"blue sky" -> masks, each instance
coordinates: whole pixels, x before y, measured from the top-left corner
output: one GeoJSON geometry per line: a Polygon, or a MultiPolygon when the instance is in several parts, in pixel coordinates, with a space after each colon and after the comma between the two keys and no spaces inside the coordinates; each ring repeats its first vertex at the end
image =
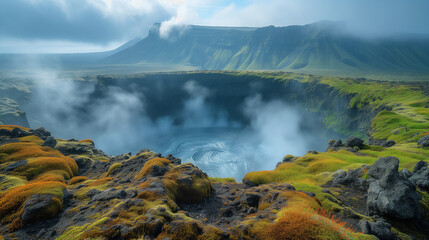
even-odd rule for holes
{"type": "Polygon", "coordinates": [[[225,26],[265,26],[269,25],[282,26],[311,23],[323,20],[343,21],[350,30],[358,35],[367,36],[383,36],[399,33],[406,33],[429,34],[429,0],[245,0],[0,0],[0,52],[75,52],[102,51],[112,49],[127,41],[136,37],[144,37],[150,27],[157,22],[162,22],[164,31],[168,36],[168,31],[172,26],[186,24],[225,26]]]}

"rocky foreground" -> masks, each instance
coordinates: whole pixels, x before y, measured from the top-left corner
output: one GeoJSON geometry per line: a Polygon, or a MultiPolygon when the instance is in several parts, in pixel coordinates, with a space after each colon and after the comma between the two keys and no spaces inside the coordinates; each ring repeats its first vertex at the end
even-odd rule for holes
{"type": "MultiPolygon", "coordinates": [[[[419,161],[411,171],[405,168],[399,171],[399,158],[389,156],[380,158],[370,165],[363,165],[347,171],[333,169],[322,174],[325,181],[315,184],[314,191],[303,191],[298,183],[277,180],[266,184],[248,175],[239,183],[211,179],[193,164],[185,163],[171,155],[166,156],[144,149],[134,155],[130,153],[117,156],[108,156],[96,148],[91,140],[67,140],[55,139],[45,128],[31,129],[16,126],[0,125],[0,199],[1,239],[227,239],[428,239],[429,229],[429,170],[427,161],[419,161]],[[323,194],[317,192],[318,187],[322,189],[323,194]]],[[[367,158],[364,148],[388,148],[396,144],[383,142],[384,147],[365,145],[359,138],[349,138],[344,144],[340,141],[332,141],[326,154],[350,154],[358,158],[367,158]]],[[[322,156],[322,153],[312,151],[304,157],[286,156],[273,173],[294,165],[305,166],[300,162],[311,161],[311,156],[322,156]]],[[[423,137],[418,144],[424,148],[429,142],[429,137],[423,137]]]]}

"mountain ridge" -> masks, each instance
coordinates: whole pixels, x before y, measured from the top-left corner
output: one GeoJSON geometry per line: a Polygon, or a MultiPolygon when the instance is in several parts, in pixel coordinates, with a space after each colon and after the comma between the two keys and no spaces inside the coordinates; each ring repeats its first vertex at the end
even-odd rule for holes
{"type": "Polygon", "coordinates": [[[366,39],[357,37],[342,31],[340,24],[332,22],[320,22],[312,24],[281,27],[270,26],[259,28],[210,27],[190,25],[183,28],[174,28],[167,40],[159,36],[160,24],[155,24],[151,29],[148,36],[132,46],[105,58],[102,62],[114,64],[121,63],[156,62],[163,62],[192,65],[208,70],[281,70],[294,69],[309,70],[313,69],[398,71],[429,72],[429,42],[425,38],[399,39],[366,39]]]}

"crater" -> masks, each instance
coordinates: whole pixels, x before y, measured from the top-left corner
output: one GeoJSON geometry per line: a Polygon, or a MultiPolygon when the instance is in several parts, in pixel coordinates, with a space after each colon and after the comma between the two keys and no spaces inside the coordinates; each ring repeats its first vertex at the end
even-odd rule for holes
{"type": "Polygon", "coordinates": [[[66,139],[93,139],[98,148],[113,156],[127,152],[135,153],[144,147],[165,155],[171,154],[185,162],[191,162],[212,177],[235,177],[239,182],[247,172],[258,170],[272,170],[286,154],[303,155],[309,150],[324,151],[330,139],[342,138],[351,133],[363,134],[368,126],[370,116],[349,107],[350,96],[345,96],[323,85],[315,83],[303,83],[299,78],[282,81],[247,75],[219,73],[177,73],[104,76],[88,77],[78,80],[63,79],[58,77],[48,77],[34,87],[28,103],[24,107],[31,127],[48,126],[54,136],[66,139]]]}

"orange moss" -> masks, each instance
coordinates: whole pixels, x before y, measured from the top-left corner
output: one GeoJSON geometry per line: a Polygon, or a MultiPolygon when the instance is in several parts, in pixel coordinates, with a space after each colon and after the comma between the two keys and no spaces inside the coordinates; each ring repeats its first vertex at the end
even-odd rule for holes
{"type": "Polygon", "coordinates": [[[59,174],[64,176],[65,178],[69,179],[75,175],[78,171],[78,167],[75,161],[69,157],[64,156],[60,157],[40,157],[34,158],[29,160],[27,164],[23,166],[16,169],[15,171],[20,175],[26,176],[28,180],[30,180],[44,173],[49,171],[56,170],[63,171],[64,174],[59,174]]]}
{"type": "Polygon", "coordinates": [[[65,182],[65,179],[64,172],[59,170],[54,170],[47,172],[40,175],[32,181],[35,182],[49,182],[54,181],[61,182],[65,182]]]}
{"type": "Polygon", "coordinates": [[[25,127],[14,125],[0,125],[0,129],[5,129],[11,131],[15,128],[19,128],[25,131],[29,131],[30,129],[25,127]]]}
{"type": "Polygon", "coordinates": [[[72,178],[68,181],[69,186],[70,185],[71,185],[85,181],[89,179],[88,177],[84,176],[77,176],[72,178]]]}
{"type": "Polygon", "coordinates": [[[151,172],[153,171],[153,167],[158,166],[156,167],[161,167],[169,165],[171,162],[170,160],[163,158],[155,158],[146,162],[145,164],[138,175],[134,178],[139,179],[145,176],[151,172]]]}
{"type": "Polygon", "coordinates": [[[348,239],[355,239],[357,233],[348,226],[346,222],[342,222],[340,217],[333,215],[332,213],[322,209],[315,211],[304,206],[305,207],[297,208],[286,212],[276,221],[278,222],[257,229],[256,235],[261,239],[275,240],[290,239],[323,239],[348,239]]]}
{"type": "MultiPolygon", "coordinates": [[[[37,157],[64,157],[64,155],[58,151],[49,147],[43,147],[38,145],[34,143],[26,142],[18,142],[16,143],[10,143],[0,146],[0,163],[20,160],[32,158],[37,157]]],[[[76,167],[77,170],[77,164],[76,167]]]]}
{"type": "Polygon", "coordinates": [[[94,144],[93,140],[89,139],[85,139],[78,141],[84,143],[89,143],[94,146],[94,144]]]}
{"type": "Polygon", "coordinates": [[[200,229],[197,223],[192,221],[186,222],[182,221],[184,222],[177,222],[176,221],[174,230],[168,225],[164,225],[164,229],[165,231],[163,234],[159,235],[157,239],[161,239],[165,237],[169,237],[171,239],[197,239],[200,235],[200,229]]]}
{"type": "Polygon", "coordinates": [[[114,179],[115,178],[109,177],[105,177],[107,178],[102,178],[94,181],[87,185],[90,187],[98,186],[106,183],[114,179]]]}
{"type": "Polygon", "coordinates": [[[181,202],[188,203],[199,203],[205,198],[209,197],[211,193],[212,186],[210,180],[206,176],[198,177],[195,175],[192,176],[192,184],[184,184],[179,181],[178,180],[182,170],[181,168],[186,167],[186,164],[184,164],[172,169],[164,175],[163,183],[171,199],[181,202]]]}
{"type": "Polygon", "coordinates": [[[34,143],[38,145],[42,145],[44,142],[44,140],[43,140],[37,136],[33,135],[29,135],[31,136],[27,136],[19,138],[19,141],[22,142],[30,142],[34,143]]]}
{"type": "Polygon", "coordinates": [[[13,188],[5,193],[0,197],[0,218],[7,222],[11,222],[19,218],[22,213],[22,204],[26,201],[32,196],[36,194],[52,194],[57,197],[58,201],[62,204],[60,197],[62,200],[62,192],[66,187],[65,183],[55,182],[33,182],[25,185],[13,188]],[[5,219],[3,218],[8,217],[5,219]]]}
{"type": "Polygon", "coordinates": [[[137,187],[140,189],[142,189],[149,188],[151,183],[153,182],[147,180],[147,181],[144,182],[137,187]]]}
{"type": "Polygon", "coordinates": [[[143,191],[138,194],[138,198],[144,199],[149,201],[153,201],[159,199],[160,197],[159,195],[153,192],[149,191],[143,191]]]}

